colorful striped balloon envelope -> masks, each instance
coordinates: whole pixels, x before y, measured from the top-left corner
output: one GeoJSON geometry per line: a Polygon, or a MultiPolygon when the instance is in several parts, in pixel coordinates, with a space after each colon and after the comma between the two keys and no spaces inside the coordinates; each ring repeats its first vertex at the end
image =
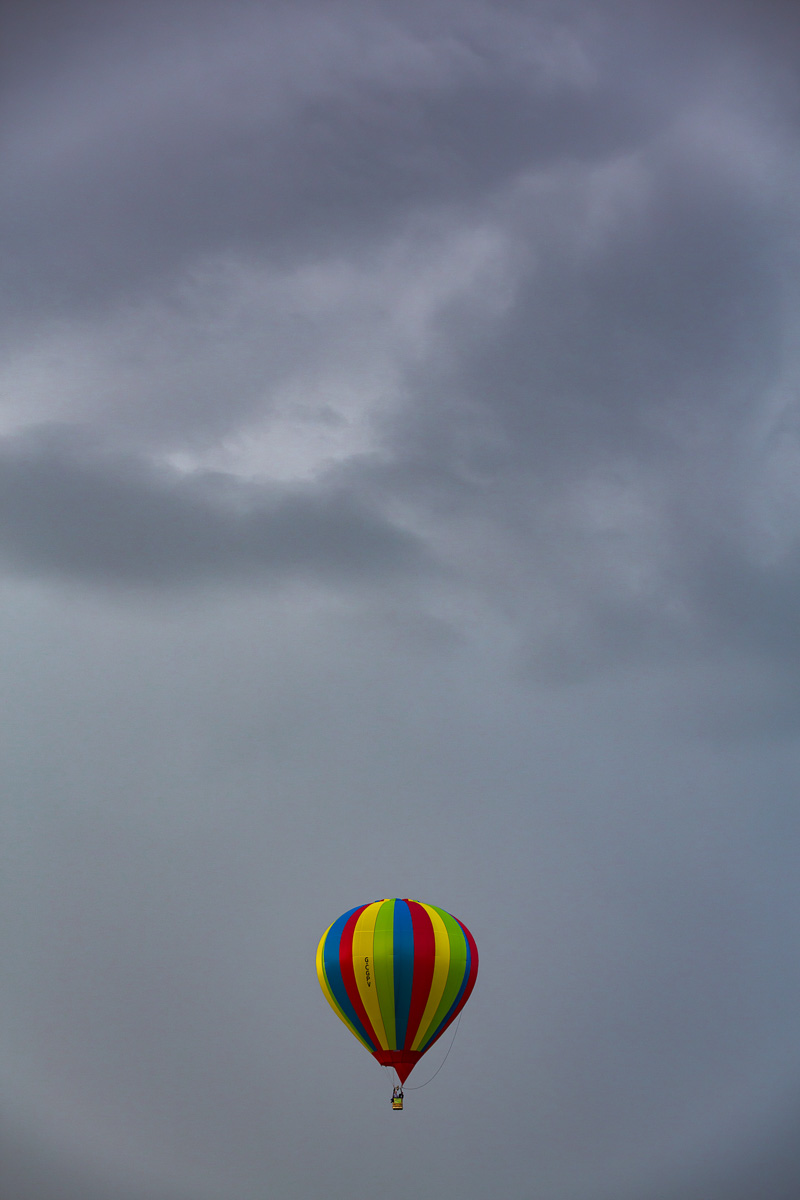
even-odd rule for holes
{"type": "Polygon", "coordinates": [[[381,1065],[392,1066],[403,1083],[416,1064],[462,1010],[473,989],[478,969],[478,953],[473,937],[463,923],[437,906],[406,899],[385,899],[354,908],[337,919],[322,936],[317,952],[317,972],[322,991],[336,1014],[381,1065]]]}

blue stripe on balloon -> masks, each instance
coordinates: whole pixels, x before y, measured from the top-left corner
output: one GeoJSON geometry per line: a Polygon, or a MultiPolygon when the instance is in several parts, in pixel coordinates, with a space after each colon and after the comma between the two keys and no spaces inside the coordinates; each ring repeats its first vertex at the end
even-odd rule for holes
{"type": "Polygon", "coordinates": [[[326,977],[333,997],[341,1010],[359,1033],[374,1050],[379,1049],[365,1029],[348,996],[342,978],[339,953],[341,936],[346,923],[352,914],[363,909],[362,904],[342,915],[332,926],[327,935],[323,949],[323,958],[326,977]]]}
{"type": "Polygon", "coordinates": [[[411,914],[406,901],[399,899],[395,901],[393,936],[395,1016],[396,1026],[396,1045],[399,1050],[404,1046],[409,1015],[413,983],[414,963],[414,940],[411,914]]]}

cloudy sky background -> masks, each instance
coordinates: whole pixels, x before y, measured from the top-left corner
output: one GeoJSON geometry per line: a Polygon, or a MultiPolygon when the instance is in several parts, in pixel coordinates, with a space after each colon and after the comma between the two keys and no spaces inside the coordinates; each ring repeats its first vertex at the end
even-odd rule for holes
{"type": "MultiPolygon", "coordinates": [[[[4,6],[0,466],[3,800],[0,851],[0,1175],[4,1200],[242,1200],[411,1194],[423,1200],[795,1200],[800,1191],[800,808],[800,197],[798,25],[788,4],[440,0],[320,4],[190,0],[27,3],[4,6]],[[352,905],[394,894],[439,903],[469,924],[481,950],[481,972],[445,1070],[392,1117],[384,1074],[336,1021],[316,985],[313,950],[326,925],[352,905]]],[[[442,1059],[441,1043],[408,1081],[423,1084],[442,1059]]]]}

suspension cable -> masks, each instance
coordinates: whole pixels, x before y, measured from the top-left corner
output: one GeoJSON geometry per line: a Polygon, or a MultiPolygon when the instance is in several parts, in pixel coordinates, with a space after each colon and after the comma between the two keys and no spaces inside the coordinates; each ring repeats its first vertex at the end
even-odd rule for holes
{"type": "Polygon", "coordinates": [[[405,1090],[419,1090],[431,1082],[441,1070],[445,1063],[453,1046],[460,1025],[461,1015],[460,1013],[454,1030],[450,1045],[440,1065],[434,1073],[424,1084],[411,1087],[406,1087],[405,1090]]]}

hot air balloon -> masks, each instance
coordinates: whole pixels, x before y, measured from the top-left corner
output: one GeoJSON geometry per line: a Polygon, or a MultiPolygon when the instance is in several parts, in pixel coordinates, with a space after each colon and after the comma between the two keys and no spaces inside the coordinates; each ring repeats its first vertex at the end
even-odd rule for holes
{"type": "Polygon", "coordinates": [[[473,937],[463,923],[437,906],[406,899],[385,899],[354,908],[334,921],[319,942],[316,961],[319,982],[325,996],[335,1013],[381,1065],[392,1067],[403,1084],[415,1065],[460,1013],[472,991],[478,971],[478,953],[473,937]]]}

